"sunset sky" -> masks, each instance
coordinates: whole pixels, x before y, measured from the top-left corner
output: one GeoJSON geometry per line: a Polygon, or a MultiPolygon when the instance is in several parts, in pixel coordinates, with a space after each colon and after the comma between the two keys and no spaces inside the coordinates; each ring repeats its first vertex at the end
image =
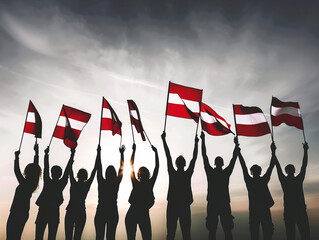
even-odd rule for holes
{"type": "MultiPolygon", "coordinates": [[[[150,213],[152,223],[153,239],[164,239],[166,234],[165,217],[168,180],[166,160],[160,136],[164,125],[168,81],[203,89],[203,100],[232,125],[231,129],[235,132],[232,104],[261,107],[270,122],[269,112],[271,97],[275,96],[284,101],[298,101],[301,108],[309,150],[309,161],[304,187],[313,240],[319,238],[319,161],[319,125],[319,67],[319,4],[314,1],[268,1],[264,3],[242,2],[213,4],[206,0],[144,1],[114,0],[104,1],[65,0],[53,1],[21,1],[0,2],[0,147],[2,155],[0,166],[1,193],[0,198],[0,238],[4,239],[6,223],[17,182],[13,170],[14,151],[18,150],[29,100],[33,101],[41,116],[43,124],[43,138],[39,140],[41,166],[43,166],[43,152],[51,138],[62,103],[93,114],[81,134],[75,156],[74,172],[83,167],[90,172],[93,168],[98,141],[102,95],[106,98],[117,113],[123,124],[123,142],[126,146],[124,178],[120,186],[118,201],[120,216],[116,239],[126,239],[124,220],[129,205],[128,200],[131,189],[129,160],[132,149],[132,136],[126,99],[133,99],[139,108],[144,128],[152,143],[159,151],[160,169],[154,190],[156,201],[150,213]]],[[[207,183],[200,149],[192,181],[194,200],[192,207],[192,239],[205,239],[208,235],[205,225],[207,183]]],[[[248,196],[239,162],[237,162],[230,180],[231,205],[235,219],[234,235],[239,239],[248,239],[248,196]]],[[[167,140],[173,159],[182,153],[188,162],[192,156],[196,125],[194,121],[180,118],[167,117],[167,140]]],[[[285,125],[274,128],[274,138],[277,145],[277,156],[283,167],[291,162],[299,173],[303,155],[302,143],[303,139],[302,131],[285,125]]],[[[239,137],[240,146],[248,167],[258,163],[265,172],[270,160],[270,134],[259,138],[239,137]]],[[[207,152],[211,165],[216,156],[222,156],[227,166],[231,157],[234,146],[233,135],[218,136],[206,136],[207,152]]],[[[275,201],[272,211],[275,228],[274,239],[284,239],[282,190],[275,170],[268,186],[275,201]]],[[[120,138],[105,130],[102,134],[102,158],[103,170],[111,163],[118,169],[120,138]]],[[[92,239],[95,233],[93,220],[97,203],[97,183],[95,179],[87,198],[87,220],[82,239],[92,239]]],[[[154,165],[154,155],[148,142],[142,142],[140,136],[135,134],[137,147],[135,168],[146,165],[153,173],[154,165]]],[[[50,150],[50,164],[65,167],[71,151],[58,139],[53,139],[50,150]]],[[[42,179],[39,188],[32,196],[30,214],[22,239],[33,239],[35,228],[34,223],[38,208],[35,204],[43,185],[42,179]]],[[[22,170],[33,158],[34,136],[25,134],[21,150],[20,161],[22,170]]],[[[64,216],[69,197],[69,183],[64,191],[64,202],[60,209],[61,216],[57,239],[64,239],[64,216]]],[[[222,240],[223,234],[219,225],[218,235],[222,240]]],[[[178,227],[176,240],[182,238],[178,227]]]]}

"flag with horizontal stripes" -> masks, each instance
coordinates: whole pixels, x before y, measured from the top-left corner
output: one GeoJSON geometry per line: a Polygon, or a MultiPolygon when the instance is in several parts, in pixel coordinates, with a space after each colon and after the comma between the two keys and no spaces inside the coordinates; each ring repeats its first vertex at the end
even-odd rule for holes
{"type": "Polygon", "coordinates": [[[101,130],[110,130],[112,131],[112,135],[118,134],[121,135],[121,128],[122,124],[112,107],[107,100],[103,97],[102,113],[101,126],[101,130]]]}
{"type": "Polygon", "coordinates": [[[201,103],[201,115],[200,113],[201,123],[202,129],[208,133],[209,134],[217,136],[224,135],[231,133],[230,126],[231,125],[226,122],[226,120],[219,115],[211,108],[206,104],[205,103],[201,103]]]}
{"type": "Polygon", "coordinates": [[[257,107],[249,107],[241,105],[233,105],[237,135],[248,136],[253,136],[253,137],[265,135],[270,133],[270,129],[267,121],[261,109],[257,107]]]}
{"type": "Polygon", "coordinates": [[[299,103],[297,102],[283,102],[278,99],[279,98],[273,97],[272,96],[271,109],[271,121],[273,126],[278,126],[283,123],[287,124],[289,126],[293,126],[299,129],[303,130],[303,126],[302,117],[301,118],[299,103]]]}
{"type": "Polygon", "coordinates": [[[199,119],[200,105],[202,98],[202,90],[181,85],[170,82],[169,85],[167,107],[166,115],[178,117],[183,118],[192,119],[197,122],[199,119]]]}
{"type": "Polygon", "coordinates": [[[129,108],[130,117],[131,123],[131,125],[134,125],[137,132],[141,134],[142,140],[144,141],[146,140],[143,127],[142,124],[140,116],[139,111],[136,104],[133,100],[127,100],[129,108]]]}
{"type": "Polygon", "coordinates": [[[30,99],[29,104],[27,114],[26,122],[25,123],[24,132],[27,133],[35,135],[36,138],[41,138],[42,136],[42,123],[41,118],[37,110],[31,100],[30,99]]]}
{"type": "Polygon", "coordinates": [[[82,111],[65,105],[63,105],[60,114],[59,119],[56,126],[54,131],[53,136],[54,137],[61,139],[63,139],[65,145],[70,148],[75,148],[77,145],[77,141],[81,133],[81,132],[89,120],[91,116],[91,114],[82,111]]]}

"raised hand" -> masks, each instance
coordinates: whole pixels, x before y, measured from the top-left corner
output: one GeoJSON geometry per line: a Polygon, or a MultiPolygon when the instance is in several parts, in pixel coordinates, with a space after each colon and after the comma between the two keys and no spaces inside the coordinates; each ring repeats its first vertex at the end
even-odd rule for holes
{"type": "Polygon", "coordinates": [[[195,137],[195,143],[198,143],[199,141],[199,139],[197,135],[195,137]]]}
{"type": "Polygon", "coordinates": [[[157,148],[156,147],[152,145],[151,147],[154,152],[157,152],[157,148]]]}
{"type": "Polygon", "coordinates": [[[16,151],[15,154],[15,158],[18,159],[20,154],[20,151],[16,151]]]}
{"type": "Polygon", "coordinates": [[[239,146],[238,140],[238,136],[235,136],[234,138],[234,142],[236,146],[239,146]]]}
{"type": "Polygon", "coordinates": [[[99,143],[97,149],[97,152],[100,152],[101,151],[101,147],[99,143]]]}
{"type": "Polygon", "coordinates": [[[34,145],[34,150],[37,154],[39,151],[39,146],[36,142],[34,145]]]}
{"type": "Polygon", "coordinates": [[[125,145],[122,145],[119,149],[120,153],[123,154],[126,148],[125,145]]]}
{"type": "Polygon", "coordinates": [[[161,136],[161,137],[163,140],[166,139],[166,132],[164,130],[161,136]]]}
{"type": "Polygon", "coordinates": [[[50,151],[49,146],[44,150],[46,151],[44,151],[47,156],[49,153],[49,149],[50,151]]]}
{"type": "Polygon", "coordinates": [[[136,145],[137,144],[133,143],[132,148],[133,151],[137,150],[136,149],[136,145]]]}
{"type": "Polygon", "coordinates": [[[71,154],[74,155],[75,153],[75,148],[71,148],[71,154]]]}
{"type": "Polygon", "coordinates": [[[205,139],[205,135],[203,131],[202,130],[200,137],[201,139],[205,139]]]}
{"type": "Polygon", "coordinates": [[[309,148],[308,143],[306,142],[302,144],[304,145],[303,146],[304,150],[308,150],[309,148]]]}
{"type": "Polygon", "coordinates": [[[276,146],[274,141],[272,141],[271,147],[271,151],[274,153],[276,149],[276,146]]]}

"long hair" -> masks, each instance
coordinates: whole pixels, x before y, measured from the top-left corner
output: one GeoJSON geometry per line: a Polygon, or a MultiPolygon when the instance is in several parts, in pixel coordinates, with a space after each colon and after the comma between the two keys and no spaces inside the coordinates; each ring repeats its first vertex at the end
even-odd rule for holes
{"type": "Polygon", "coordinates": [[[38,188],[39,184],[39,180],[41,176],[42,172],[42,171],[41,167],[37,164],[33,163],[31,163],[27,165],[24,170],[23,175],[28,182],[32,185],[33,191],[33,192],[38,188]]]}

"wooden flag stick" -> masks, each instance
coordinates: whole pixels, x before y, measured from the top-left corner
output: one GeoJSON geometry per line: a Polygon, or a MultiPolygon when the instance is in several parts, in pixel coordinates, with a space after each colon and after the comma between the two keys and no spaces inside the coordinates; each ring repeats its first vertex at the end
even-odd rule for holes
{"type": "Polygon", "coordinates": [[[100,145],[101,135],[102,119],[103,113],[103,106],[104,100],[103,102],[104,98],[105,97],[102,97],[102,101],[101,114],[100,125],[99,136],[99,140],[98,144],[100,145]]]}
{"type": "Polygon", "coordinates": [[[120,142],[120,148],[122,145],[122,135],[121,133],[120,142]]]}
{"type": "Polygon", "coordinates": [[[236,105],[233,104],[233,112],[234,118],[235,128],[237,140],[238,140],[237,127],[236,119],[235,114],[235,107],[234,106],[236,105]]]}
{"type": "Polygon", "coordinates": [[[152,146],[152,144],[148,137],[148,136],[144,130],[144,133],[147,139],[151,146],[152,146]]]}
{"type": "Polygon", "coordinates": [[[169,80],[169,84],[167,94],[167,100],[166,109],[165,116],[164,129],[164,133],[166,130],[167,116],[167,110],[168,104],[169,94],[170,82],[169,80]]]}
{"type": "Polygon", "coordinates": [[[24,126],[21,138],[19,147],[19,151],[20,151],[22,143],[23,140],[25,127],[27,119],[29,107],[28,107],[25,119],[24,126]]]}

